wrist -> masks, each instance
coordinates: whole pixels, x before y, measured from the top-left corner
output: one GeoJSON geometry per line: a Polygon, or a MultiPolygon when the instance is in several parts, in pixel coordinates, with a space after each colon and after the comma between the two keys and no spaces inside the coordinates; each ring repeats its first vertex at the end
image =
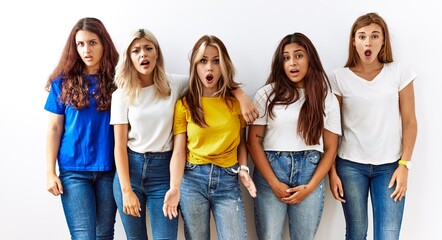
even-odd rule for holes
{"type": "Polygon", "coordinates": [[[247,174],[250,174],[250,170],[248,166],[244,165],[240,165],[238,169],[240,171],[244,170],[245,172],[246,170],[247,174]]]}
{"type": "Polygon", "coordinates": [[[411,169],[412,165],[412,164],[411,160],[407,160],[401,159],[398,161],[398,165],[402,165],[404,166],[409,170],[411,169]]]}

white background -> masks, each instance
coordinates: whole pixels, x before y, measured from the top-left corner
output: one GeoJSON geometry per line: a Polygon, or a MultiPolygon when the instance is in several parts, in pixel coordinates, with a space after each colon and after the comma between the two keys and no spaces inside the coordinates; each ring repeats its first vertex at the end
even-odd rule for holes
{"type": "MultiPolygon", "coordinates": [[[[0,119],[0,195],[0,239],[27,239],[56,240],[69,238],[60,199],[46,192],[45,146],[48,115],[43,109],[47,94],[43,88],[49,75],[57,63],[71,28],[79,18],[90,16],[100,18],[107,27],[119,51],[130,31],[139,28],[148,28],[157,36],[165,56],[167,72],[187,74],[188,68],[188,56],[195,41],[203,34],[212,34],[221,38],[227,46],[237,70],[236,80],[244,83],[244,89],[250,97],[264,84],[269,72],[272,55],[279,41],[286,35],[297,31],[305,33],[315,44],[327,72],[344,65],[347,58],[349,37],[351,25],[358,16],[373,11],[384,17],[390,28],[395,60],[411,66],[418,74],[415,84],[416,108],[419,126],[418,137],[413,157],[414,168],[410,171],[407,198],[401,234],[401,239],[439,239],[442,215],[440,200],[442,166],[440,157],[441,141],[441,102],[440,98],[442,58],[442,18],[437,1],[392,0],[388,1],[325,0],[311,1],[216,0],[126,1],[96,1],[84,0],[70,1],[3,1],[0,5],[0,75],[1,83],[0,106],[2,113],[0,119]]],[[[341,206],[332,198],[327,188],[323,215],[316,239],[343,239],[346,230],[341,206]]],[[[249,239],[256,239],[253,218],[253,201],[244,193],[249,239]]],[[[117,215],[115,239],[125,239],[123,228],[117,215]]],[[[183,239],[182,221],[178,236],[183,239]]],[[[214,222],[210,225],[214,234],[214,222]]],[[[370,228],[369,239],[373,236],[370,228]]]]}

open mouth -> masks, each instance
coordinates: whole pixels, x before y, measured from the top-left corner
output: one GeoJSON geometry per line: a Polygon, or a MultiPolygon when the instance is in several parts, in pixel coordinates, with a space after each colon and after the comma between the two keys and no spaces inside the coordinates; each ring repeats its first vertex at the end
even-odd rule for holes
{"type": "Polygon", "coordinates": [[[292,69],[291,71],[290,69],[290,73],[294,74],[299,72],[299,70],[292,69]]]}
{"type": "Polygon", "coordinates": [[[208,74],[206,77],[206,79],[209,83],[210,82],[213,80],[214,76],[212,74],[208,74]]]}
{"type": "Polygon", "coordinates": [[[145,66],[150,64],[150,61],[148,60],[143,61],[141,62],[141,66],[145,66]]]}
{"type": "Polygon", "coordinates": [[[372,53],[371,50],[366,50],[364,53],[366,57],[370,57],[372,53]]]}

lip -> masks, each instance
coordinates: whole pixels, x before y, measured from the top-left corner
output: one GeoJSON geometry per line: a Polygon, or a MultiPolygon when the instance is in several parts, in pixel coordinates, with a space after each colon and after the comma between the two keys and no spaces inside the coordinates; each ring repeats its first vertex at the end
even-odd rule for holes
{"type": "Polygon", "coordinates": [[[208,74],[206,75],[206,79],[208,82],[212,82],[214,78],[213,74],[208,74]]]}
{"type": "Polygon", "coordinates": [[[140,62],[140,66],[142,67],[146,67],[146,68],[150,66],[150,61],[148,60],[144,60],[140,62]]]}

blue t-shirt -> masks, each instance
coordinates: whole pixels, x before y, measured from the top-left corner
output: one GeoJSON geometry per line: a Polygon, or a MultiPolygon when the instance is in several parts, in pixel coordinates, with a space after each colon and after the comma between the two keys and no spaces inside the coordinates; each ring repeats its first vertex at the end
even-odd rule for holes
{"type": "MultiPolygon", "coordinates": [[[[78,110],[74,109],[71,105],[65,105],[60,102],[59,97],[61,93],[62,85],[62,79],[58,78],[52,82],[51,87],[44,109],[52,113],[64,115],[64,131],[61,138],[60,147],[58,155],[58,162],[59,168],[63,170],[84,171],[106,171],[114,169],[114,136],[113,127],[110,123],[110,111],[98,111],[95,104],[95,100],[91,95],[89,107],[78,110]]],[[[96,88],[96,75],[84,75],[85,79],[91,82],[90,93],[96,88]]]]}

